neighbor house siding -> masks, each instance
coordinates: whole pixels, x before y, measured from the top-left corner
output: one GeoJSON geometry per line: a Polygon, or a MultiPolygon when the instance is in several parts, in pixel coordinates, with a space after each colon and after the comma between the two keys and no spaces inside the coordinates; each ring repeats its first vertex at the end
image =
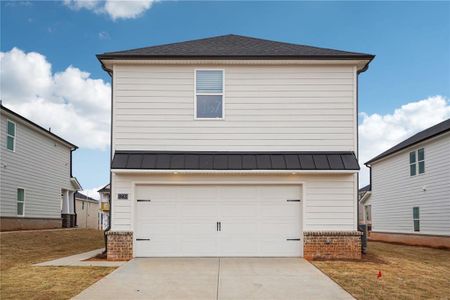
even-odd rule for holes
{"type": "Polygon", "coordinates": [[[435,138],[418,144],[372,164],[372,217],[373,231],[388,232],[415,233],[413,229],[413,207],[420,207],[420,232],[415,232],[422,234],[450,235],[450,132],[435,138]],[[414,176],[409,175],[409,151],[425,148],[425,173],[414,176]]]}
{"type": "Polygon", "coordinates": [[[84,201],[77,199],[76,200],[77,225],[80,228],[84,228],[99,229],[99,203],[96,203],[88,201],[84,201]],[[82,206],[84,202],[84,207],[82,206]]]}
{"type": "Polygon", "coordinates": [[[134,175],[112,174],[112,231],[133,231],[133,211],[135,203],[133,187],[133,182],[148,183],[162,182],[167,183],[173,182],[200,183],[205,184],[209,182],[234,183],[251,183],[258,184],[262,182],[285,184],[291,182],[304,182],[302,188],[304,192],[303,205],[303,231],[349,231],[356,230],[356,174],[309,175],[236,175],[214,175],[210,174],[200,175],[134,175]],[[129,193],[129,200],[117,200],[117,193],[129,193]]]}
{"type": "Polygon", "coordinates": [[[113,90],[113,150],[159,150],[248,151],[252,150],[275,151],[295,150],[300,151],[356,151],[356,67],[350,66],[298,65],[294,66],[244,65],[216,65],[212,66],[194,65],[114,65],[113,90]],[[194,73],[196,69],[224,69],[224,95],[225,115],[224,120],[194,120],[194,73]]]}
{"type": "Polygon", "coordinates": [[[0,184],[1,199],[0,204],[0,216],[17,216],[17,188],[23,188],[25,192],[25,202],[24,217],[57,218],[61,218],[61,188],[73,189],[70,180],[70,148],[32,128],[16,117],[5,115],[2,110],[0,126],[1,132],[0,151],[1,155],[0,184]],[[6,137],[7,119],[13,120],[16,124],[16,141],[15,152],[9,151],[6,147],[6,137]]]}

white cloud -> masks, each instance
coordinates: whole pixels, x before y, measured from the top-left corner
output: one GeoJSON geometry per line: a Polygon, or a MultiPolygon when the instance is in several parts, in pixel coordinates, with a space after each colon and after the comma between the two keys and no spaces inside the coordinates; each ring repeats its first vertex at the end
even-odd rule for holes
{"type": "Polygon", "coordinates": [[[8,52],[0,52],[0,79],[1,83],[0,92],[4,105],[46,128],[51,127],[54,133],[83,148],[98,149],[106,149],[109,144],[110,97],[110,85],[102,80],[90,78],[90,74],[72,66],[61,72],[52,74],[51,65],[42,54],[34,52],[26,53],[19,49],[15,48],[8,52]]]}
{"type": "Polygon", "coordinates": [[[95,187],[87,189],[82,190],[81,193],[82,193],[87,196],[95,199],[98,200],[100,199],[100,196],[98,192],[97,191],[101,189],[104,186],[98,186],[100,187],[95,187]]]}
{"type": "Polygon", "coordinates": [[[110,38],[110,37],[109,33],[105,31],[102,31],[98,33],[98,36],[100,40],[109,40],[110,38]]]}
{"type": "Polygon", "coordinates": [[[94,13],[101,14],[101,13],[108,14],[113,20],[122,19],[131,19],[136,18],[140,16],[146,11],[151,8],[152,4],[157,0],[64,0],[64,4],[72,9],[76,10],[85,9],[93,11],[94,13]]]}
{"type": "Polygon", "coordinates": [[[360,155],[360,164],[362,168],[360,175],[360,185],[363,186],[369,183],[369,169],[364,166],[365,162],[416,133],[434,125],[446,119],[450,118],[450,100],[441,96],[434,96],[426,99],[406,104],[395,110],[393,114],[380,115],[376,114],[369,115],[363,112],[360,114],[361,120],[359,127],[360,155]]]}

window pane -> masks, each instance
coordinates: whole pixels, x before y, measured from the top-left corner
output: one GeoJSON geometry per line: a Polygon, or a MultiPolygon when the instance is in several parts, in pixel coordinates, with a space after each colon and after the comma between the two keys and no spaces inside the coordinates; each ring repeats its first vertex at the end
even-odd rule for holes
{"type": "Polygon", "coordinates": [[[415,164],[411,164],[410,167],[410,176],[415,176],[416,174],[416,164],[414,163],[415,164]]]}
{"type": "Polygon", "coordinates": [[[15,136],[15,124],[9,121],[8,122],[7,129],[8,135],[15,136]]]}
{"type": "Polygon", "coordinates": [[[24,190],[22,189],[17,189],[17,201],[24,202],[24,190]]]}
{"type": "Polygon", "coordinates": [[[200,96],[197,96],[197,118],[222,118],[222,96],[218,95],[204,95],[200,96]]]}
{"type": "Polygon", "coordinates": [[[200,70],[202,71],[197,71],[196,76],[196,89],[197,93],[222,93],[223,89],[223,72],[219,70],[220,71],[214,70],[200,70]]]}
{"type": "Polygon", "coordinates": [[[418,159],[419,161],[424,160],[424,149],[422,148],[418,150],[418,159]]]}
{"type": "Polygon", "coordinates": [[[424,161],[420,161],[419,164],[419,174],[420,174],[424,173],[425,169],[425,163],[424,161]]]}
{"type": "Polygon", "coordinates": [[[420,230],[420,221],[418,220],[414,220],[414,230],[415,232],[419,232],[420,230]]]}
{"type": "Polygon", "coordinates": [[[10,151],[14,151],[14,138],[10,136],[7,136],[7,149],[12,150],[10,151]]]}
{"type": "Polygon", "coordinates": [[[18,202],[17,205],[17,215],[23,215],[24,213],[24,203],[22,202],[18,202]]]}
{"type": "Polygon", "coordinates": [[[410,163],[412,163],[416,162],[416,152],[414,151],[412,152],[410,152],[410,163]]]}
{"type": "Polygon", "coordinates": [[[419,207],[413,207],[413,219],[419,219],[420,216],[419,211],[419,207]]]}

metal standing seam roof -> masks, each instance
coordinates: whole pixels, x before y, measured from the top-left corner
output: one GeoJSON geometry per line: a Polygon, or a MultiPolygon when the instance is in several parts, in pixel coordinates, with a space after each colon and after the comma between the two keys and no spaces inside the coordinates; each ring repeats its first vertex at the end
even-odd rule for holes
{"type": "Polygon", "coordinates": [[[344,59],[359,59],[372,60],[375,56],[370,54],[353,52],[288,43],[268,40],[238,35],[231,34],[227,35],[206,38],[181,42],[113,52],[107,52],[97,55],[98,60],[107,59],[171,59],[182,58],[202,59],[209,58],[226,59],[230,58],[241,59],[344,59]]]}
{"type": "Polygon", "coordinates": [[[374,162],[395,153],[408,147],[428,139],[444,133],[450,131],[450,118],[437,124],[422,131],[416,134],[396,145],[377,156],[366,162],[365,165],[369,165],[374,162]]]}
{"type": "Polygon", "coordinates": [[[112,163],[112,169],[171,170],[359,170],[359,165],[354,152],[294,152],[290,151],[286,152],[186,152],[167,151],[165,152],[153,151],[149,152],[131,151],[116,151],[112,163]]]}

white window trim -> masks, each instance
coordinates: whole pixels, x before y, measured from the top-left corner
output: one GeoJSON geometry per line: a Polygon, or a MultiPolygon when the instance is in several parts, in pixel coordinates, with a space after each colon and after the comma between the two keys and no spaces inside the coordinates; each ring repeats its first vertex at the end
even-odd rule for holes
{"type": "MultiPolygon", "coordinates": [[[[13,139],[13,150],[10,150],[6,143],[6,149],[11,152],[15,152],[16,148],[16,144],[17,130],[17,126],[16,122],[13,121],[9,119],[7,119],[7,123],[6,134],[7,137],[12,137],[13,139]],[[14,124],[14,130],[15,135],[13,136],[9,135],[8,130],[8,124],[9,122],[14,124]]],[[[7,141],[6,142],[7,144],[7,141]]]]}
{"type": "Polygon", "coordinates": [[[208,121],[215,120],[220,121],[225,120],[225,69],[205,69],[201,68],[203,69],[194,69],[194,120],[198,120],[200,121],[204,120],[208,121]],[[222,95],[222,117],[220,118],[198,118],[197,115],[197,95],[222,95]],[[197,71],[222,71],[222,93],[197,93],[196,81],[196,77],[197,71]]]}
{"type": "Polygon", "coordinates": [[[21,189],[23,190],[24,198],[23,196],[24,201],[20,203],[23,203],[23,210],[22,215],[17,214],[18,217],[24,217],[25,215],[25,206],[26,192],[25,188],[19,187],[17,187],[16,190],[16,214],[17,212],[17,203],[21,202],[20,201],[19,202],[17,198],[18,194],[18,190],[21,189]]]}
{"type": "Polygon", "coordinates": [[[415,164],[415,168],[416,172],[415,175],[411,175],[410,167],[409,170],[409,177],[412,177],[421,176],[425,174],[426,167],[425,162],[425,147],[421,147],[421,148],[416,149],[408,152],[408,159],[410,159],[410,153],[413,152],[415,153],[415,162],[413,163],[409,162],[409,166],[415,164]],[[419,162],[424,162],[424,171],[423,173],[419,173],[419,162]],[[423,160],[419,160],[419,150],[420,150],[423,149],[424,153],[424,158],[423,160]]]}

